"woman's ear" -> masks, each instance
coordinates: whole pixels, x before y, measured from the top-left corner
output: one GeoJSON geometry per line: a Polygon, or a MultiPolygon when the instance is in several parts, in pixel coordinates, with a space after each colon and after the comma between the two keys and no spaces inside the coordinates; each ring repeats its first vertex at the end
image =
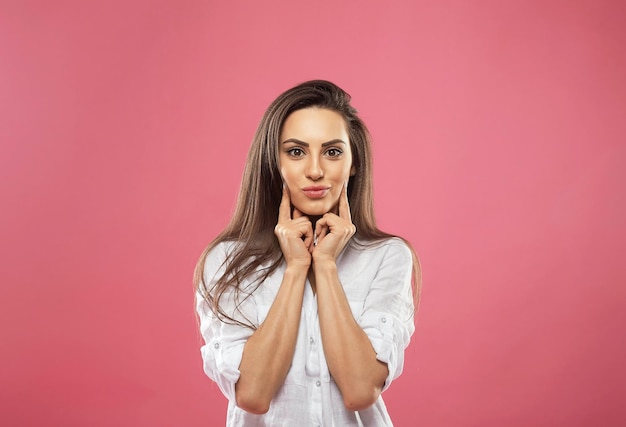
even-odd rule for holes
{"type": "Polygon", "coordinates": [[[350,170],[350,176],[354,176],[356,174],[356,170],[354,166],[352,166],[350,170]]]}

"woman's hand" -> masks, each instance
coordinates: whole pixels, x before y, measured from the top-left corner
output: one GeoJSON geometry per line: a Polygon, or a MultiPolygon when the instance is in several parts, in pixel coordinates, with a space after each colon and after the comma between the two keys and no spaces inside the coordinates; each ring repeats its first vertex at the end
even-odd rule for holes
{"type": "Polygon", "coordinates": [[[338,203],[338,215],[328,212],[316,222],[315,234],[316,238],[316,244],[311,249],[314,262],[324,262],[328,261],[335,262],[340,253],[356,231],[356,226],[352,224],[347,192],[347,180],[345,181],[338,203]]]}
{"type": "Polygon", "coordinates": [[[288,189],[284,185],[282,199],[279,208],[279,215],[278,222],[275,228],[275,233],[288,266],[299,267],[308,269],[311,264],[311,249],[313,245],[313,240],[312,225],[308,217],[304,216],[300,211],[294,209],[292,219],[290,198],[288,189]]]}

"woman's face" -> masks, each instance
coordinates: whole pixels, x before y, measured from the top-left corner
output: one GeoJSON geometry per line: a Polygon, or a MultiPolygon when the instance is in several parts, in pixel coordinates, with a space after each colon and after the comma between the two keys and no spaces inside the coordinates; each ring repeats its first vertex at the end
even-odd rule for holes
{"type": "Polygon", "coordinates": [[[344,184],[350,176],[352,167],[352,156],[346,124],[342,116],[334,111],[316,107],[311,107],[298,110],[290,114],[284,122],[279,142],[279,160],[282,177],[289,190],[292,205],[305,215],[318,216],[335,210],[344,184]]]}

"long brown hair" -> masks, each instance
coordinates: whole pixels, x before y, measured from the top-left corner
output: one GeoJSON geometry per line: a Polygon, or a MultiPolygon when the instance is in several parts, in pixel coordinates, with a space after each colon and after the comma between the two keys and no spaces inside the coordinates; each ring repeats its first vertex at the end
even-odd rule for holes
{"type": "MultiPolygon", "coordinates": [[[[292,112],[309,107],[323,108],[337,112],[344,118],[348,132],[355,175],[350,177],[347,190],[352,218],[357,230],[353,240],[373,244],[395,236],[381,231],[376,224],[373,206],[371,139],[368,130],[350,103],[350,95],[333,83],[322,80],[314,80],[300,84],[286,91],[273,101],[265,113],[256,131],[246,162],[235,212],[228,226],[204,250],[196,266],[194,277],[194,285],[216,316],[223,321],[248,327],[255,328],[254,322],[234,319],[234,313],[227,313],[220,307],[220,299],[226,291],[232,291],[237,305],[245,301],[284,260],[274,230],[278,217],[278,210],[282,194],[282,181],[279,170],[279,138],[285,120],[292,112]],[[209,288],[203,277],[205,260],[210,251],[222,242],[237,242],[224,261],[224,274],[209,288]],[[240,286],[246,280],[254,277],[254,287],[244,292],[240,286]],[[256,274],[262,265],[261,274],[256,274]]],[[[421,281],[419,262],[410,244],[406,241],[413,253],[413,269],[414,293],[417,304],[421,281]]]]}

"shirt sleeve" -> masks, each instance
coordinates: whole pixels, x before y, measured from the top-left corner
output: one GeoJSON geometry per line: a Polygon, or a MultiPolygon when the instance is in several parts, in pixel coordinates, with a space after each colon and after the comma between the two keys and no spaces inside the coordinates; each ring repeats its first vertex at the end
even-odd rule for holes
{"type": "MultiPolygon", "coordinates": [[[[227,323],[217,318],[199,292],[196,292],[196,310],[199,317],[200,331],[205,343],[201,348],[204,371],[208,377],[215,381],[226,398],[235,403],[235,385],[240,376],[239,366],[241,362],[244,345],[249,337],[254,331],[247,327],[227,323]]],[[[252,322],[257,322],[257,315],[252,296],[240,303],[237,311],[233,292],[225,292],[220,299],[220,306],[229,316],[247,323],[252,322]]],[[[224,271],[223,263],[226,258],[226,245],[222,244],[215,247],[206,258],[204,269],[204,278],[207,288],[211,290],[215,283],[222,275],[224,271]]]]}
{"type": "Polygon", "coordinates": [[[368,336],[377,355],[377,359],[387,364],[389,373],[384,385],[383,391],[389,387],[392,381],[402,373],[404,361],[404,352],[415,329],[414,322],[414,303],[411,283],[413,258],[411,251],[405,243],[398,239],[394,239],[380,249],[385,251],[379,268],[372,282],[364,304],[362,314],[358,322],[368,336]]]}

